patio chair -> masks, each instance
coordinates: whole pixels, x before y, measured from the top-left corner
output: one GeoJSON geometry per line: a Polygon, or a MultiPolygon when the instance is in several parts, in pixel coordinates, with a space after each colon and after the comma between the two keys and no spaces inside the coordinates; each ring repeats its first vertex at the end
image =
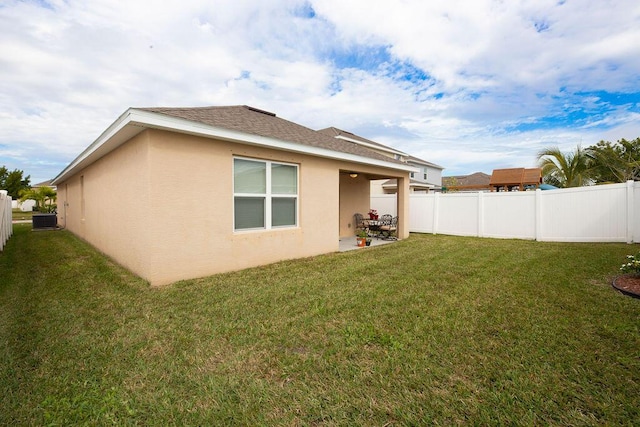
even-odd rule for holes
{"type": "Polygon", "coordinates": [[[354,215],[354,219],[355,229],[358,230],[364,230],[368,235],[369,231],[369,226],[368,222],[364,219],[363,215],[359,213],[355,213],[354,215]]]}
{"type": "Polygon", "coordinates": [[[391,218],[389,222],[384,224],[380,226],[380,232],[379,237],[389,240],[397,240],[396,231],[397,233],[398,216],[392,217],[389,215],[391,218]]]}
{"type": "Polygon", "coordinates": [[[380,216],[379,220],[377,221],[376,232],[375,234],[377,238],[379,238],[383,237],[382,231],[383,231],[382,227],[391,225],[392,217],[393,216],[389,214],[385,214],[380,216]]]}

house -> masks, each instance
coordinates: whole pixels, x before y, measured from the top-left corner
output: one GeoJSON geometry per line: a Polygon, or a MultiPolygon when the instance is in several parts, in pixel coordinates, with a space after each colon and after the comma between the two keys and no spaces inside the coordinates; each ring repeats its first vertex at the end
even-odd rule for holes
{"type": "Polygon", "coordinates": [[[399,239],[408,237],[409,175],[415,168],[363,145],[330,136],[278,117],[273,113],[246,106],[189,108],[129,108],[52,181],[58,190],[58,223],[152,284],[161,285],[180,280],[247,268],[284,260],[338,251],[340,238],[354,235],[353,213],[369,211],[370,180],[395,178],[399,184],[397,203],[399,239]]]}
{"type": "Polygon", "coordinates": [[[443,190],[450,191],[490,191],[490,182],[491,176],[482,172],[476,172],[471,174],[445,177],[442,180],[443,190]]]}
{"type": "MultiPolygon", "coordinates": [[[[396,149],[384,145],[335,127],[330,127],[318,131],[327,135],[367,147],[381,154],[404,162],[418,170],[410,173],[409,192],[427,192],[441,189],[443,167],[433,163],[415,157],[396,149]]],[[[372,194],[395,194],[397,191],[397,183],[395,179],[383,180],[372,181],[371,190],[372,194]]]]}
{"type": "Polygon", "coordinates": [[[57,189],[55,185],[52,184],[52,180],[48,180],[46,181],[45,181],[32,185],[31,188],[49,187],[54,190],[56,190],[57,189]]]}
{"type": "MultiPolygon", "coordinates": [[[[443,167],[433,163],[417,158],[413,156],[407,155],[406,163],[417,168],[419,172],[411,172],[410,177],[410,193],[419,192],[427,193],[431,191],[438,191],[442,189],[442,175],[443,167]]],[[[397,183],[395,179],[391,179],[383,182],[381,184],[383,194],[395,194],[397,191],[397,183]]]]}

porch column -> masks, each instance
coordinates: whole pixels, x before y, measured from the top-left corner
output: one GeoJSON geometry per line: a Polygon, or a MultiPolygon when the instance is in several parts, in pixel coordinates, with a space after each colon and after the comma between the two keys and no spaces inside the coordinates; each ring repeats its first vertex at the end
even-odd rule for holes
{"type": "Polygon", "coordinates": [[[408,225],[409,217],[409,176],[397,179],[397,206],[398,224],[397,233],[398,239],[404,239],[409,237],[409,223],[408,225]]]}

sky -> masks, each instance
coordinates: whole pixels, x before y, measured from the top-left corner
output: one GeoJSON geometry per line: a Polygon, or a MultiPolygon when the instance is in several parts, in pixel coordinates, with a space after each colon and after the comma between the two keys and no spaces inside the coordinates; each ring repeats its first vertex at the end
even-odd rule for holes
{"type": "Polygon", "coordinates": [[[129,107],[191,107],[215,105],[251,105],[313,129],[335,126],[445,167],[445,177],[509,167],[536,167],[538,151],[555,146],[567,152],[603,141],[640,138],[640,3],[636,0],[275,0],[165,0],[161,1],[81,0],[0,0],[0,164],[31,176],[31,184],[54,178],[129,107]]]}

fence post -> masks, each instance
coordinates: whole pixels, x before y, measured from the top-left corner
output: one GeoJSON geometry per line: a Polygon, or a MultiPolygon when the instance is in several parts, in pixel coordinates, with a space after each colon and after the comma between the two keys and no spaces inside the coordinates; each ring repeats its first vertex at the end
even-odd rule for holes
{"type": "Polygon", "coordinates": [[[2,251],[6,242],[12,234],[12,207],[11,202],[12,198],[8,196],[8,192],[5,190],[0,190],[0,251],[2,251]]]}
{"type": "Polygon", "coordinates": [[[634,229],[634,181],[629,179],[626,183],[626,199],[627,205],[626,220],[626,242],[629,244],[633,243],[634,239],[633,231],[634,229]]]}
{"type": "Polygon", "coordinates": [[[484,210],[484,200],[483,193],[484,192],[480,191],[477,193],[478,197],[478,231],[477,233],[478,237],[484,237],[484,223],[485,219],[484,210]]]}
{"type": "Polygon", "coordinates": [[[440,194],[442,193],[436,192],[435,195],[434,199],[433,216],[432,232],[434,235],[437,234],[437,230],[439,218],[438,219],[439,213],[439,202],[440,194]]]}
{"type": "Polygon", "coordinates": [[[540,242],[542,235],[541,229],[542,221],[542,212],[543,212],[541,203],[542,201],[542,190],[538,188],[535,191],[535,210],[534,214],[535,218],[534,217],[535,223],[535,240],[540,242]]]}

